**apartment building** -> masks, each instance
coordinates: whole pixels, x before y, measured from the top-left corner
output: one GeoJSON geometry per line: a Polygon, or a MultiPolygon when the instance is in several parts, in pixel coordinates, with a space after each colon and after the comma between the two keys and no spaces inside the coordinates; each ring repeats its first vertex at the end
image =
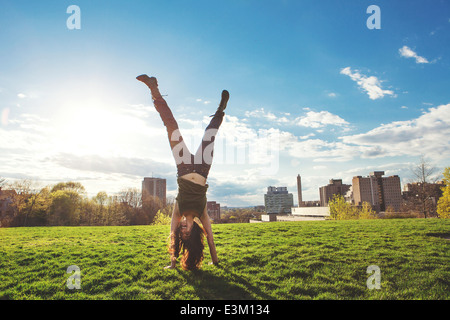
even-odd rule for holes
{"type": "Polygon", "coordinates": [[[342,195],[344,196],[349,190],[351,186],[351,185],[344,184],[342,183],[342,179],[330,179],[328,185],[320,187],[319,189],[320,197],[320,207],[324,207],[328,206],[328,202],[332,199],[334,195],[342,195]]]}
{"type": "Polygon", "coordinates": [[[166,179],[149,177],[145,177],[143,181],[142,182],[142,200],[145,201],[151,196],[159,198],[164,206],[166,203],[166,179]]]}
{"type": "Polygon", "coordinates": [[[398,211],[401,207],[402,197],[400,179],[397,175],[386,177],[384,177],[384,171],[377,171],[370,173],[369,177],[356,176],[352,178],[353,200],[355,205],[360,205],[364,202],[370,203],[376,212],[385,211],[389,206],[398,211]]]}
{"type": "Polygon", "coordinates": [[[265,208],[266,213],[285,214],[290,214],[293,206],[293,194],[288,192],[287,187],[278,187],[268,186],[267,192],[264,196],[264,200],[265,208]]]}
{"type": "Polygon", "coordinates": [[[220,218],[220,203],[216,203],[216,201],[207,201],[207,212],[211,220],[219,220],[220,218]]]}

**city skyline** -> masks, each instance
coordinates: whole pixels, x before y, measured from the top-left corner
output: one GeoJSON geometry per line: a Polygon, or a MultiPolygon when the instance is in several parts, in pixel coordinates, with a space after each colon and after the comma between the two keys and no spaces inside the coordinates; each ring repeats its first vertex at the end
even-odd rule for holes
{"type": "Polygon", "coordinates": [[[388,176],[400,175],[402,186],[412,181],[411,169],[424,154],[440,175],[450,159],[450,100],[448,89],[450,82],[450,4],[444,1],[428,2],[423,0],[407,1],[301,1],[231,1],[224,3],[171,1],[167,2],[136,1],[129,3],[84,0],[75,2],[39,3],[3,1],[0,16],[2,50],[0,56],[0,176],[12,181],[25,178],[39,181],[43,186],[64,181],[81,182],[91,196],[102,190],[111,194],[127,188],[141,188],[142,178],[155,175],[167,180],[167,197],[176,197],[176,170],[163,124],[153,107],[149,93],[134,77],[143,73],[156,76],[191,151],[197,147],[209,118],[217,107],[222,89],[230,91],[230,99],[223,124],[220,129],[209,180],[208,198],[230,207],[263,204],[266,186],[281,185],[295,191],[297,173],[302,176],[303,201],[319,200],[318,188],[334,178],[349,184],[354,176],[381,170],[388,176]],[[377,5],[381,10],[381,29],[369,29],[366,23],[371,14],[366,12],[369,5],[377,5]],[[80,8],[80,29],[69,29],[67,8],[74,3],[80,8]],[[250,161],[245,148],[253,149],[250,161]]]}
{"type": "MultiPolygon", "coordinates": [[[[292,207],[304,207],[315,206],[326,207],[334,195],[342,195],[349,202],[357,206],[361,205],[363,201],[360,194],[361,190],[353,190],[355,187],[355,181],[357,181],[356,188],[359,189],[360,180],[369,180],[376,177],[388,181],[387,186],[394,190],[394,193],[401,195],[406,191],[411,184],[416,184],[421,182],[406,182],[403,186],[399,183],[401,179],[398,175],[386,176],[384,171],[373,171],[365,175],[361,174],[355,176],[351,179],[350,184],[343,183],[342,179],[333,178],[328,181],[329,183],[321,186],[317,186],[318,197],[316,198],[303,201],[301,206],[299,200],[303,198],[303,192],[301,184],[301,176],[299,173],[296,178],[297,183],[295,191],[289,191],[287,186],[275,186],[271,185],[265,187],[266,189],[263,200],[264,204],[258,203],[251,204],[244,207],[252,207],[263,206],[267,207],[267,196],[270,194],[282,194],[291,196],[292,207]],[[361,201],[355,201],[355,191],[359,192],[357,196],[361,201]],[[394,186],[390,185],[394,179],[394,186]],[[298,199],[296,203],[293,199],[298,199]]],[[[370,188],[369,192],[365,196],[364,201],[371,203],[376,208],[378,199],[384,199],[384,193],[379,195],[377,190],[370,188]],[[375,196],[376,199],[369,198],[375,196]]],[[[143,186],[142,190],[144,190],[144,181],[149,180],[164,180],[164,187],[166,180],[158,177],[144,177],[143,186]]],[[[395,199],[396,205],[394,209],[397,210],[401,209],[397,205],[401,204],[401,199],[395,199]]],[[[433,185],[438,185],[444,182],[440,180],[438,181],[430,181],[429,183],[433,185]]],[[[388,203],[383,208],[389,207],[391,199],[387,198],[388,203]]],[[[390,197],[390,189],[387,193],[390,197]]],[[[207,201],[212,202],[216,203],[216,201],[207,201]]]]}

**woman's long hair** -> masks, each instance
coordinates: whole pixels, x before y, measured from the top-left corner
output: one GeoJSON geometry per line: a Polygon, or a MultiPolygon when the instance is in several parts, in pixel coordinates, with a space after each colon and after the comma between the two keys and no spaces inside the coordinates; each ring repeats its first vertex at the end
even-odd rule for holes
{"type": "Polygon", "coordinates": [[[178,258],[180,253],[182,254],[181,265],[184,270],[195,270],[200,268],[204,257],[203,255],[204,245],[204,238],[206,233],[202,226],[201,226],[196,222],[194,220],[193,224],[189,239],[183,240],[181,236],[181,226],[179,225],[174,233],[171,233],[170,238],[169,248],[168,249],[171,256],[178,258]]]}

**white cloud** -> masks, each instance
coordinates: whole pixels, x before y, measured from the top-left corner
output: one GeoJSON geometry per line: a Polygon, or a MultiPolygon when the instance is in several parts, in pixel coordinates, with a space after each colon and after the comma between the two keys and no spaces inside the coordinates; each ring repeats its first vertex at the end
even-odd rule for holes
{"type": "Polygon", "coordinates": [[[212,102],[208,100],[204,100],[199,98],[200,99],[196,99],[197,102],[200,102],[206,105],[211,103],[212,102]]]}
{"type": "MultiPolygon", "coordinates": [[[[259,109],[245,112],[245,117],[259,118],[263,118],[268,120],[273,123],[289,124],[316,129],[326,127],[324,126],[331,125],[345,127],[349,125],[349,123],[340,117],[331,113],[327,111],[318,111],[320,112],[313,111],[309,108],[303,108],[303,110],[308,111],[305,116],[302,116],[294,118],[289,114],[289,119],[285,116],[277,116],[270,112],[266,112],[263,107],[259,109]]],[[[315,134],[311,134],[303,137],[305,139],[315,134]]],[[[318,132],[322,132],[324,130],[318,130],[318,132]]]]}
{"type": "Polygon", "coordinates": [[[336,162],[348,161],[359,155],[359,149],[341,142],[329,141],[318,139],[312,139],[300,141],[294,135],[286,148],[290,156],[298,158],[312,158],[314,162],[325,162],[329,161],[336,162]]]}
{"type": "Polygon", "coordinates": [[[303,136],[298,137],[303,140],[304,140],[314,136],[316,135],[313,133],[308,134],[303,136]]]}
{"type": "Polygon", "coordinates": [[[332,98],[338,97],[337,96],[337,94],[333,92],[329,93],[328,92],[328,96],[332,98]]]}
{"type": "Polygon", "coordinates": [[[381,88],[381,81],[377,77],[373,76],[368,77],[362,74],[356,69],[353,73],[350,67],[345,68],[341,69],[340,73],[349,76],[353,81],[357,82],[358,86],[368,94],[370,99],[374,100],[382,98],[386,95],[390,95],[395,97],[394,91],[390,90],[385,90],[381,88]]]}
{"type": "Polygon", "coordinates": [[[155,117],[157,113],[156,109],[153,105],[135,104],[131,104],[126,107],[127,108],[122,108],[120,111],[131,116],[139,118],[144,118],[155,117]]]}
{"type": "Polygon", "coordinates": [[[359,146],[362,152],[361,156],[370,158],[374,157],[395,156],[409,155],[414,156],[422,154],[428,154],[443,158],[450,156],[450,146],[447,139],[450,135],[450,119],[447,114],[450,114],[450,104],[432,108],[416,119],[405,121],[396,121],[388,124],[384,124],[366,133],[341,137],[343,143],[359,146]]]}
{"type": "Polygon", "coordinates": [[[27,97],[25,94],[21,93],[17,94],[17,96],[21,99],[23,99],[27,97]]]}
{"type": "MultiPolygon", "coordinates": [[[[285,116],[283,116],[279,117],[274,114],[271,112],[266,112],[263,107],[259,109],[251,111],[246,111],[245,114],[246,117],[259,118],[264,118],[270,121],[280,123],[288,123],[289,119],[285,116]]],[[[291,114],[284,114],[289,116],[291,114]]]]}
{"type": "Polygon", "coordinates": [[[179,123],[185,123],[190,125],[195,128],[201,128],[202,123],[209,123],[210,119],[205,117],[202,122],[202,120],[193,120],[186,118],[181,117],[176,121],[179,123]]]}
{"type": "Polygon", "coordinates": [[[321,128],[327,125],[346,126],[350,124],[340,117],[331,113],[327,111],[322,111],[318,112],[312,111],[306,112],[306,116],[296,118],[295,123],[299,126],[314,128],[321,128]]]}
{"type": "Polygon", "coordinates": [[[378,158],[400,156],[416,156],[423,153],[431,155],[435,158],[445,159],[450,157],[450,146],[447,141],[450,134],[450,120],[447,115],[450,114],[450,104],[432,108],[418,118],[406,121],[397,121],[382,125],[365,133],[339,137],[340,141],[328,141],[320,139],[304,139],[309,136],[296,136],[286,132],[283,140],[280,140],[280,150],[285,151],[293,158],[309,158],[316,162],[343,162],[352,160],[356,158],[378,158]]]}
{"type": "Polygon", "coordinates": [[[403,46],[403,47],[399,49],[399,52],[402,57],[409,58],[414,58],[418,64],[425,63],[429,63],[429,61],[425,58],[419,55],[407,46],[403,46]]]}
{"type": "Polygon", "coordinates": [[[9,122],[11,125],[15,125],[17,129],[32,136],[39,133],[49,133],[52,131],[52,127],[49,123],[49,120],[41,117],[39,115],[33,114],[24,113],[13,119],[10,119],[9,122]]]}

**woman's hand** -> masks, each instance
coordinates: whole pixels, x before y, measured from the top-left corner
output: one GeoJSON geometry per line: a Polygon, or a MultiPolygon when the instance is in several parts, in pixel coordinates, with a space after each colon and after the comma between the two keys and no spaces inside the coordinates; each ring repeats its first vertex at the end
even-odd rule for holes
{"type": "Polygon", "coordinates": [[[164,269],[172,269],[176,268],[176,261],[171,261],[171,264],[168,266],[164,267],[164,269]]]}
{"type": "Polygon", "coordinates": [[[219,261],[212,261],[208,263],[210,264],[208,265],[213,265],[218,266],[219,265],[219,261]]]}

